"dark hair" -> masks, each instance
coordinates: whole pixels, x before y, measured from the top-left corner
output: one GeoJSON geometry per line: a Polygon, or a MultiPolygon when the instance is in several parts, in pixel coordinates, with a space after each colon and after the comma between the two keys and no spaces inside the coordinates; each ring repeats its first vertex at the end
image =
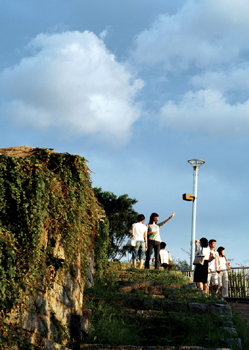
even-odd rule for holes
{"type": "Polygon", "coordinates": [[[205,238],[201,238],[200,241],[202,247],[208,247],[208,240],[205,238]]]}
{"type": "Polygon", "coordinates": [[[153,221],[154,217],[158,217],[160,216],[156,213],[152,213],[150,216],[149,224],[153,224],[153,221]]]}
{"type": "Polygon", "coordinates": [[[217,242],[216,241],[215,239],[211,239],[210,241],[209,239],[209,245],[213,243],[213,242],[217,242]]]}
{"type": "Polygon", "coordinates": [[[222,250],[225,250],[225,248],[221,246],[217,249],[217,250],[220,256],[221,254],[223,257],[222,253],[222,250]]]}
{"type": "Polygon", "coordinates": [[[160,249],[165,249],[166,245],[166,243],[165,242],[161,242],[160,245],[160,249]]]}
{"type": "Polygon", "coordinates": [[[145,218],[146,217],[142,214],[139,214],[137,217],[138,222],[140,222],[144,220],[145,218]]]}

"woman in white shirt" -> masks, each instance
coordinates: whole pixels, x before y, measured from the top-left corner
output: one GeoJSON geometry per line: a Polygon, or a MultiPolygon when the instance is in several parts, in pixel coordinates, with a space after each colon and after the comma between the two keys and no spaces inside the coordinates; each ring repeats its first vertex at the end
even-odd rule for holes
{"type": "Polygon", "coordinates": [[[145,217],[143,214],[139,214],[137,218],[138,222],[132,225],[132,234],[131,236],[135,239],[136,243],[136,247],[133,247],[132,252],[133,266],[136,267],[136,262],[138,258],[140,260],[139,267],[140,270],[143,266],[143,262],[146,256],[145,253],[147,249],[147,226],[143,224],[145,217]]]}
{"type": "Polygon", "coordinates": [[[220,263],[219,268],[219,278],[218,276],[219,283],[219,287],[221,287],[221,292],[222,298],[227,297],[228,297],[228,271],[227,271],[230,267],[230,263],[228,263],[226,258],[224,254],[225,250],[225,248],[224,247],[220,247],[216,250],[219,254],[219,259],[220,263]]]}
{"type": "Polygon", "coordinates": [[[174,211],[171,216],[169,218],[158,224],[157,224],[159,217],[160,216],[156,213],[151,213],[149,224],[147,225],[148,229],[148,249],[146,253],[146,257],[145,268],[149,269],[149,263],[153,248],[154,249],[155,263],[155,269],[159,269],[160,263],[159,255],[160,249],[160,245],[161,239],[159,229],[171,219],[175,215],[174,211]]]}
{"type": "Polygon", "coordinates": [[[198,283],[198,288],[201,290],[208,291],[207,279],[208,275],[208,263],[210,256],[210,250],[208,240],[205,238],[201,238],[200,241],[196,240],[195,241],[195,254],[198,255],[205,256],[203,265],[200,264],[196,265],[196,266],[194,274],[194,282],[198,283]],[[197,246],[198,244],[199,242],[199,247],[197,246]]]}

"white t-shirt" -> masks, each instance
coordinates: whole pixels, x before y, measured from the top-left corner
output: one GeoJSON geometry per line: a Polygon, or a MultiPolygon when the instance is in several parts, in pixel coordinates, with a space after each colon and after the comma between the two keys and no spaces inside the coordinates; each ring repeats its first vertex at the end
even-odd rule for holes
{"type": "Polygon", "coordinates": [[[155,232],[157,233],[153,236],[155,237],[150,237],[153,235],[149,235],[148,238],[150,240],[154,240],[160,242],[161,242],[160,231],[159,233],[160,224],[158,224],[158,225],[154,223],[155,224],[148,224],[148,232],[155,232]]]}
{"type": "Polygon", "coordinates": [[[136,223],[132,225],[133,227],[134,237],[136,241],[145,241],[144,236],[145,230],[147,235],[147,226],[141,223],[136,223]]]}
{"type": "Polygon", "coordinates": [[[209,247],[205,247],[203,248],[199,246],[196,252],[195,251],[195,255],[200,255],[205,256],[204,260],[209,260],[210,253],[210,249],[209,247]]]}
{"type": "Polygon", "coordinates": [[[171,258],[169,252],[164,249],[161,249],[160,252],[160,260],[161,264],[165,264],[163,263],[169,264],[171,262],[171,258]]]}
{"type": "Polygon", "coordinates": [[[225,257],[221,257],[220,255],[219,259],[220,263],[219,267],[220,265],[220,270],[226,270],[227,268],[227,262],[225,257]]]}
{"type": "Polygon", "coordinates": [[[214,258],[216,258],[211,261],[210,263],[209,261],[208,267],[210,270],[215,271],[219,268],[218,267],[219,263],[218,264],[219,258],[219,254],[218,252],[214,250],[210,250],[210,253],[212,253],[214,258]]]}

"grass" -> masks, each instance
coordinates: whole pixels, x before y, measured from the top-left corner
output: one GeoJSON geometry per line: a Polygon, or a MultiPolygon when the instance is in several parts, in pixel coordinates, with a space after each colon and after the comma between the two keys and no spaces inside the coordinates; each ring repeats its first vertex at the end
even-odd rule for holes
{"type": "Polygon", "coordinates": [[[177,313],[160,311],[153,319],[149,317],[145,318],[135,313],[132,317],[128,315],[122,315],[123,310],[122,305],[113,300],[113,301],[95,298],[89,298],[87,307],[92,309],[93,315],[91,322],[94,327],[88,336],[85,340],[86,343],[98,343],[114,345],[172,345],[176,346],[187,345],[191,345],[211,347],[222,347],[221,339],[229,337],[229,334],[223,328],[219,328],[224,321],[216,315],[190,315],[186,312],[177,313]]]}
{"type": "MultiPolygon", "coordinates": [[[[241,339],[242,343],[242,348],[245,349],[249,349],[249,326],[248,322],[244,319],[240,317],[238,310],[237,311],[235,307],[232,307],[233,313],[233,322],[238,334],[238,337],[241,339]]],[[[235,348],[236,350],[236,347],[235,348]]]]}
{"type": "MultiPolygon", "coordinates": [[[[96,282],[94,287],[86,289],[84,293],[84,308],[88,308],[92,310],[92,315],[91,322],[93,326],[92,331],[84,338],[84,343],[96,343],[109,344],[113,346],[120,345],[131,345],[140,346],[147,345],[170,346],[203,346],[213,348],[218,348],[223,346],[221,339],[232,337],[223,326],[226,318],[218,316],[214,314],[192,314],[183,311],[179,312],[172,312],[165,307],[161,307],[158,314],[152,318],[148,314],[146,318],[136,312],[133,315],[124,313],[124,307],[118,299],[124,300],[130,298],[140,301],[140,305],[146,300],[148,295],[143,292],[139,292],[123,294],[119,293],[117,289],[118,284],[112,276],[116,276],[116,272],[110,272],[106,277],[106,281],[96,282]]],[[[190,293],[188,288],[181,289],[179,288],[170,288],[170,285],[184,285],[188,282],[180,273],[168,273],[167,271],[143,270],[138,270],[131,268],[126,271],[129,273],[129,280],[146,280],[162,282],[166,286],[164,290],[165,300],[170,301],[205,303],[219,302],[216,296],[205,297],[195,290],[190,293]]],[[[240,331],[244,338],[246,338],[246,331],[240,331]]],[[[249,346],[242,348],[249,349],[249,346]]],[[[232,347],[235,350],[236,346],[232,347]]]]}
{"type": "Polygon", "coordinates": [[[185,284],[187,280],[180,271],[173,271],[169,273],[168,271],[163,270],[147,269],[149,270],[142,269],[140,270],[133,267],[131,267],[126,269],[126,271],[116,269],[116,270],[111,269],[108,274],[108,280],[117,278],[118,277],[123,274],[124,276],[127,272],[129,275],[129,280],[148,280],[162,282],[166,282],[170,284],[173,283],[185,284]]]}

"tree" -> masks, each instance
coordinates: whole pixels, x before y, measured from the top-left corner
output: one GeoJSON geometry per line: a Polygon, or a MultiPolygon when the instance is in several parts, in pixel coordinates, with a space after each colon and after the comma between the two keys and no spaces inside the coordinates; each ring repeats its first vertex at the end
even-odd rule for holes
{"type": "Polygon", "coordinates": [[[176,270],[184,271],[188,271],[189,269],[189,263],[185,260],[177,259],[173,257],[172,260],[173,258],[172,264],[176,270]]]}
{"type": "Polygon", "coordinates": [[[130,237],[132,224],[136,222],[138,213],[133,209],[133,205],[137,204],[137,199],[132,199],[126,194],[122,195],[118,197],[112,192],[102,191],[102,187],[95,187],[94,190],[97,198],[100,205],[104,210],[107,217],[109,221],[109,242],[107,252],[109,259],[116,259],[120,260],[125,253],[125,251],[122,247],[126,238],[130,237]]]}

